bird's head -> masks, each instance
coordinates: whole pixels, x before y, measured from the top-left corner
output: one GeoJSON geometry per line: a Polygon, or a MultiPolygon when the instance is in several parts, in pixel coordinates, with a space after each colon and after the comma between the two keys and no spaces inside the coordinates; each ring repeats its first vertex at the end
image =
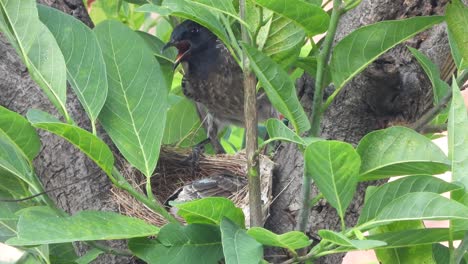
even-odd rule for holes
{"type": "Polygon", "coordinates": [[[174,65],[174,69],[178,66],[180,62],[185,61],[193,54],[201,51],[207,48],[216,41],[216,36],[207,29],[197,23],[190,20],[187,20],[175,27],[171,35],[170,40],[163,48],[163,50],[169,47],[173,46],[177,48],[178,52],[174,65]]]}

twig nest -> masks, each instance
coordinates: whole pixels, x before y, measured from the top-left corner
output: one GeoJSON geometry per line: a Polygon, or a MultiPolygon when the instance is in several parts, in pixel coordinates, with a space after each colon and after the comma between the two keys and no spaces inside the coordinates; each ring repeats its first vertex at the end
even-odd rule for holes
{"type": "MultiPolygon", "coordinates": [[[[155,173],[151,178],[154,195],[169,208],[169,201],[184,202],[207,197],[225,197],[233,201],[235,205],[243,210],[246,218],[246,226],[250,224],[250,214],[246,173],[247,169],[245,153],[241,152],[234,155],[201,156],[197,168],[194,169],[192,164],[187,162],[187,156],[191,153],[186,150],[164,148],[161,152],[159,163],[155,173]]],[[[167,221],[160,215],[151,211],[127,193],[116,188],[112,190],[121,212],[127,215],[140,218],[158,226],[164,225],[167,221]]],[[[269,206],[272,200],[272,176],[274,164],[268,157],[261,155],[260,160],[261,194],[264,223],[269,215],[269,206]]],[[[126,173],[126,177],[133,183],[135,187],[144,186],[146,178],[134,170],[130,173],[126,173]]],[[[177,209],[172,207],[169,212],[175,214],[177,209]]]]}

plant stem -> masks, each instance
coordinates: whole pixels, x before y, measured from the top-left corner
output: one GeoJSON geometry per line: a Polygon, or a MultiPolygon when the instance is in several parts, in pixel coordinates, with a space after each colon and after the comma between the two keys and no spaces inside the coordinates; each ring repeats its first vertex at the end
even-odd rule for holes
{"type": "Polygon", "coordinates": [[[143,194],[134,189],[132,185],[124,178],[118,170],[114,166],[112,173],[113,177],[110,178],[114,185],[121,189],[126,191],[132,195],[136,199],[148,207],[148,208],[164,217],[167,220],[172,223],[179,223],[164,207],[156,198],[154,201],[149,198],[143,194]]]}
{"type": "MultiPolygon", "coordinates": [[[[340,17],[342,13],[341,0],[333,0],[333,8],[330,22],[327,34],[324,40],[323,47],[317,59],[317,69],[315,85],[315,91],[313,101],[313,109],[311,115],[311,128],[309,131],[309,136],[315,137],[319,135],[320,125],[320,121],[323,113],[322,109],[324,86],[324,82],[323,84],[325,70],[327,66],[334,38],[340,17]]],[[[310,191],[312,180],[304,173],[303,177],[302,196],[302,204],[301,211],[298,216],[297,227],[298,230],[305,232],[309,216],[309,211],[310,191]]]]}
{"type": "MultiPolygon", "coordinates": [[[[258,155],[255,155],[258,147],[257,136],[257,122],[256,79],[250,68],[250,63],[244,50],[242,53],[242,58],[244,82],[244,114],[246,137],[247,174],[248,182],[250,217],[250,227],[259,226],[263,225],[262,209],[259,166],[259,160],[258,155]]],[[[244,20],[246,16],[246,4],[245,0],[239,0],[240,17],[244,20]]],[[[246,44],[251,42],[249,37],[248,30],[244,25],[241,25],[242,39],[246,44]]]]}

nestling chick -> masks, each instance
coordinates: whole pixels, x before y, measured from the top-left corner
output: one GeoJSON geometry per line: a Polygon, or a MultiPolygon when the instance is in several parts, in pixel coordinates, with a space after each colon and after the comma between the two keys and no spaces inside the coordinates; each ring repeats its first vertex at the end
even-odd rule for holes
{"type": "MultiPolygon", "coordinates": [[[[241,69],[226,47],[214,34],[204,27],[190,20],[187,20],[175,27],[172,33],[170,41],[165,47],[173,46],[178,49],[178,53],[174,67],[182,63],[184,69],[185,75],[182,81],[182,87],[184,95],[196,102],[198,108],[206,109],[207,113],[208,131],[208,137],[213,140],[216,139],[218,133],[225,125],[232,124],[239,126],[244,126],[244,99],[243,74],[241,69]]],[[[260,122],[272,117],[277,117],[277,113],[268,100],[266,94],[262,93],[258,96],[257,108],[258,112],[258,118],[260,122]]]]}

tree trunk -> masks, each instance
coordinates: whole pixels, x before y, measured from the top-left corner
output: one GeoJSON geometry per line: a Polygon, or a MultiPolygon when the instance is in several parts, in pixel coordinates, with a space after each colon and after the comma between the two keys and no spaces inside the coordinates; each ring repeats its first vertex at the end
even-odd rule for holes
{"type": "MultiPolygon", "coordinates": [[[[361,137],[370,131],[398,123],[411,123],[431,105],[432,95],[430,84],[420,68],[407,50],[405,44],[418,48],[440,66],[444,65],[449,53],[444,25],[439,25],[385,54],[365,71],[348,84],[328,110],[322,121],[322,137],[347,141],[356,145],[361,137]]],[[[110,184],[107,178],[95,164],[65,140],[40,130],[42,145],[41,153],[34,162],[36,170],[46,190],[78,182],[63,189],[49,194],[59,207],[72,214],[81,210],[118,210],[115,202],[110,199],[110,184]]],[[[277,233],[281,233],[293,230],[296,224],[295,218],[300,206],[300,196],[303,161],[301,153],[292,144],[281,144],[275,156],[275,160],[278,165],[274,176],[273,195],[278,196],[271,208],[267,227],[277,233]]],[[[28,73],[15,51],[0,33],[0,104],[24,115],[28,109],[37,108],[48,112],[57,113],[40,89],[30,78],[28,73]]],[[[417,0],[363,0],[359,7],[344,15],[337,33],[337,41],[360,26],[382,20],[397,19],[419,15],[441,14],[444,6],[448,0],[433,1],[417,0]]],[[[311,215],[308,230],[312,238],[317,238],[317,230],[327,228],[339,231],[340,225],[336,211],[321,200],[317,205],[311,208],[311,215]]],[[[41,2],[71,14],[80,19],[87,25],[92,26],[82,0],[42,0],[41,2]]],[[[89,127],[89,122],[76,97],[69,88],[67,106],[79,126],[89,127]]],[[[313,92],[313,79],[304,75],[298,82],[299,95],[306,110],[310,111],[313,92]]],[[[361,185],[348,211],[346,218],[348,226],[354,225],[358,217],[364,194],[365,186],[361,185]]],[[[130,259],[106,255],[101,257],[95,263],[128,263],[130,259]]],[[[318,263],[340,263],[342,254],[321,259],[318,263]]],[[[279,251],[267,251],[265,255],[280,254],[287,254],[279,251]]],[[[275,263],[282,260],[281,256],[272,258],[275,263]]],[[[78,253],[83,254],[84,250],[81,246],[78,253]]],[[[314,185],[313,194],[318,194],[314,185]]]]}
{"type": "MultiPolygon", "coordinates": [[[[110,190],[111,184],[107,177],[96,164],[75,147],[63,139],[50,133],[39,130],[42,146],[40,153],[34,161],[36,172],[43,184],[44,188],[48,190],[71,184],[73,184],[48,194],[56,202],[57,206],[71,214],[84,210],[98,210],[117,211],[118,207],[112,198],[110,190]]],[[[42,91],[30,77],[29,73],[14,49],[0,32],[0,105],[4,106],[23,115],[30,109],[36,108],[57,115],[57,111],[49,101],[42,91]]],[[[89,26],[93,26],[82,0],[39,0],[40,3],[51,6],[76,17],[89,26]]],[[[67,97],[67,108],[78,125],[87,129],[91,126],[89,121],[76,96],[69,86],[67,97]]],[[[94,263],[128,263],[130,259],[111,255],[103,255],[94,263]]],[[[76,244],[77,252],[82,255],[86,252],[87,248],[81,244],[76,244]]],[[[122,247],[126,244],[122,242],[111,242],[112,246],[122,247]]]]}
{"type": "MultiPolygon", "coordinates": [[[[321,138],[341,140],[356,145],[363,136],[371,131],[393,125],[403,125],[412,123],[432,105],[432,89],[429,81],[420,67],[406,47],[407,45],[418,49],[427,55],[440,67],[446,64],[446,58],[451,57],[445,30],[445,25],[440,24],[386,53],[345,87],[326,112],[321,123],[321,138]]],[[[277,197],[270,210],[271,215],[267,221],[266,227],[277,233],[283,233],[294,229],[300,206],[300,198],[303,170],[303,156],[293,144],[281,144],[275,156],[275,161],[278,165],[273,177],[273,197],[277,197]]],[[[416,0],[363,0],[359,6],[342,17],[336,36],[335,43],[357,28],[383,20],[400,19],[421,15],[442,14],[447,0],[436,1],[416,0]]],[[[340,230],[340,222],[336,210],[322,200],[311,208],[308,234],[318,243],[317,230],[324,229],[340,230]]],[[[353,226],[357,221],[364,198],[365,189],[369,183],[359,185],[353,201],[347,211],[346,218],[347,226],[353,226]]],[[[309,76],[304,76],[296,82],[301,101],[309,114],[312,101],[314,81],[309,76]]],[[[287,252],[280,250],[267,250],[266,254],[275,263],[283,260],[287,252]]],[[[343,253],[319,259],[318,263],[341,263],[343,253]]],[[[315,196],[319,192],[314,185],[311,192],[315,196]]]]}

